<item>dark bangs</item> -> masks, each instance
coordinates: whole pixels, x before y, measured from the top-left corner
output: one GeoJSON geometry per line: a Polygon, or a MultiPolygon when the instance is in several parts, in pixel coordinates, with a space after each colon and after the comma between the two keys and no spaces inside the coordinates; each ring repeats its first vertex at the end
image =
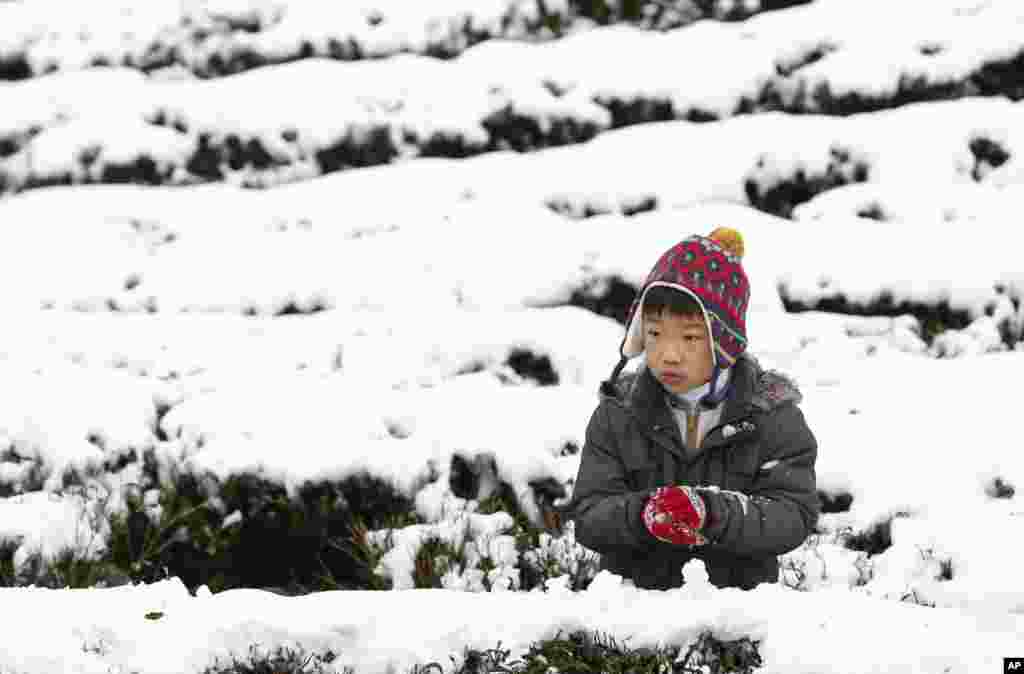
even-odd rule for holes
{"type": "Polygon", "coordinates": [[[681,316],[693,316],[703,318],[703,313],[701,307],[692,295],[670,287],[662,286],[654,286],[649,289],[644,298],[643,307],[643,315],[651,315],[660,316],[666,308],[670,314],[681,316]]]}

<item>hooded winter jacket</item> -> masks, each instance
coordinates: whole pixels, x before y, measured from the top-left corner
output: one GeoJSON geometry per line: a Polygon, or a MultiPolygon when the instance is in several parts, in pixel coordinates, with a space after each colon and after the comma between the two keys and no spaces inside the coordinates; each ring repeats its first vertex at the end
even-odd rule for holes
{"type": "Polygon", "coordinates": [[[778,555],[797,548],[814,529],[820,508],[816,490],[815,466],[817,443],[799,408],[800,392],[784,375],[764,370],[746,353],[732,367],[732,382],[719,423],[707,433],[700,447],[688,452],[662,387],[649,369],[621,377],[616,387],[607,387],[587,426],[585,444],[568,514],[574,520],[576,538],[581,544],[601,554],[603,568],[634,581],[638,588],[667,589],[682,585],[681,567],[693,557],[704,561],[714,586],[748,588],[778,579],[778,555]],[[647,531],[640,515],[646,501],[657,487],[677,484],[698,486],[708,508],[708,522],[703,531],[709,542],[702,546],[680,546],[658,540],[647,531]]]}

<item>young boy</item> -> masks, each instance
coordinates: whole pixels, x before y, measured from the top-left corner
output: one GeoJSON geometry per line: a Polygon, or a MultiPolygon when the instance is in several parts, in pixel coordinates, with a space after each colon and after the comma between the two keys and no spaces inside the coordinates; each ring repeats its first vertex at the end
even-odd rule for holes
{"type": "Polygon", "coordinates": [[[629,313],[619,361],[609,380],[601,385],[601,400],[590,420],[569,512],[578,542],[602,555],[602,568],[632,580],[639,588],[666,589],[682,585],[681,567],[693,557],[704,561],[714,586],[750,589],[760,583],[778,581],[778,555],[798,547],[814,529],[820,509],[815,486],[816,441],[797,405],[802,397],[791,381],[778,373],[763,371],[747,351],[745,317],[750,295],[749,281],[742,267],[743,241],[737,230],[718,228],[708,236],[690,236],[666,252],[651,271],[629,313]],[[645,355],[644,364],[631,382],[616,383],[629,357],[645,355]]]}

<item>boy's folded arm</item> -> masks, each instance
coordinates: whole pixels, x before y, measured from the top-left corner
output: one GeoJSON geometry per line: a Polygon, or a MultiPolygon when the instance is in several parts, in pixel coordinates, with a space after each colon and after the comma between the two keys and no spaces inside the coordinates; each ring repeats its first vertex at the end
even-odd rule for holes
{"type": "Polygon", "coordinates": [[[650,494],[646,491],[635,491],[629,487],[623,462],[614,449],[615,443],[604,406],[599,406],[592,416],[586,431],[586,440],[581,455],[581,462],[573,492],[573,499],[569,508],[575,524],[575,536],[579,543],[599,553],[616,549],[648,547],[658,542],[643,525],[641,512],[650,494]]]}
{"type": "Polygon", "coordinates": [[[779,555],[797,548],[814,529],[820,508],[816,490],[815,464],[817,452],[817,444],[800,411],[794,404],[778,410],[769,423],[774,426],[774,447],[764,458],[770,469],[758,477],[750,491],[745,494],[708,488],[700,490],[708,509],[708,523],[703,530],[712,547],[745,556],[779,555]]]}

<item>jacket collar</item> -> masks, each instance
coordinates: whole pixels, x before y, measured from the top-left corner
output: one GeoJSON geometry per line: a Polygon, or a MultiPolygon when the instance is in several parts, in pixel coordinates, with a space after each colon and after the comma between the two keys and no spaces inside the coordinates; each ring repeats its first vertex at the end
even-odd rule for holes
{"type": "MultiPolygon", "coordinates": [[[[626,382],[625,403],[639,421],[648,428],[655,428],[675,423],[671,409],[665,397],[665,390],[647,367],[642,367],[640,371],[633,376],[632,382],[626,382]]],[[[725,423],[746,416],[755,409],[763,406],[757,395],[758,386],[762,373],[758,364],[751,356],[743,355],[732,368],[730,384],[731,390],[725,401],[721,422],[725,423]]]]}
{"type": "MultiPolygon", "coordinates": [[[[743,353],[732,368],[730,384],[731,388],[723,412],[723,422],[735,420],[756,411],[766,411],[783,404],[801,402],[802,396],[795,383],[786,376],[776,370],[764,370],[751,354],[743,353]]],[[[606,382],[601,389],[601,396],[615,399],[630,409],[634,416],[652,426],[662,422],[655,419],[664,413],[664,418],[671,419],[671,411],[664,397],[664,391],[648,368],[642,367],[639,372],[631,372],[606,382]]]]}

